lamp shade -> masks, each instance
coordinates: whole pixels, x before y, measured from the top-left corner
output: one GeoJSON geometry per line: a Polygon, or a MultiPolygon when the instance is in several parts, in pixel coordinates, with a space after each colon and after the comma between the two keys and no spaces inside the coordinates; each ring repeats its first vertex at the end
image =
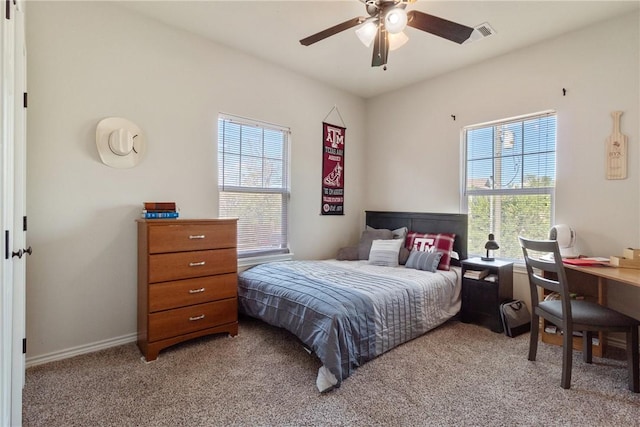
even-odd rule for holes
{"type": "Polygon", "coordinates": [[[372,21],[368,21],[362,25],[355,31],[357,36],[360,40],[365,46],[370,47],[376,37],[378,26],[377,22],[372,21]]]}
{"type": "Polygon", "coordinates": [[[494,234],[490,233],[488,236],[488,240],[485,245],[486,253],[486,257],[482,257],[480,258],[484,261],[494,261],[495,259],[493,256],[493,251],[499,249],[499,245],[498,244],[495,240],[494,234]]]}
{"type": "Polygon", "coordinates": [[[389,47],[390,51],[393,51],[399,48],[405,44],[409,39],[407,35],[403,32],[401,32],[394,34],[390,33],[388,34],[389,42],[389,47]]]}
{"type": "Polygon", "coordinates": [[[385,28],[388,32],[392,34],[396,34],[402,32],[405,28],[407,24],[407,14],[405,10],[398,7],[390,8],[385,15],[384,22],[385,28]]]}
{"type": "Polygon", "coordinates": [[[499,249],[499,245],[498,244],[495,240],[494,234],[489,234],[488,236],[488,240],[485,245],[485,249],[491,250],[495,250],[499,249]]]}

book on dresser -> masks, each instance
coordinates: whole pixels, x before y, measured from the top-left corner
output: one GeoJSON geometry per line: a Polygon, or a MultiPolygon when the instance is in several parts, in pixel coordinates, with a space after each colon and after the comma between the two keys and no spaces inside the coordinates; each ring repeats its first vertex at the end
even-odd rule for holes
{"type": "Polygon", "coordinates": [[[138,311],[137,315],[138,331],[137,343],[146,361],[155,360],[161,350],[173,345],[202,336],[221,333],[238,334],[237,294],[237,219],[138,219],[138,311]]]}
{"type": "Polygon", "coordinates": [[[166,211],[168,212],[162,211],[151,211],[143,210],[142,213],[141,217],[144,219],[165,219],[178,218],[179,216],[179,212],[175,211],[175,212],[166,211]]]}
{"type": "Polygon", "coordinates": [[[144,202],[143,205],[144,205],[144,209],[150,211],[175,211],[177,207],[175,202],[144,202]]]}
{"type": "Polygon", "coordinates": [[[175,202],[143,202],[143,209],[141,214],[141,218],[146,219],[171,219],[179,217],[179,213],[175,202]]]}

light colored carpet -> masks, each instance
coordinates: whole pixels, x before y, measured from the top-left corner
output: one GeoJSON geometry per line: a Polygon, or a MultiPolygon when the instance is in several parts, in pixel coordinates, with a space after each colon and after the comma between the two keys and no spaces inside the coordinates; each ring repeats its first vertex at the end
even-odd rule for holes
{"type": "Polygon", "coordinates": [[[640,394],[633,394],[627,388],[626,361],[594,358],[594,365],[584,365],[579,352],[575,352],[572,390],[560,388],[561,348],[540,343],[537,362],[527,361],[528,334],[512,339],[478,326],[451,321],[419,338],[401,346],[362,366],[336,390],[320,395],[315,387],[315,377],[320,364],[314,356],[308,354],[294,337],[287,332],[251,319],[241,319],[239,334],[236,338],[218,335],[179,345],[161,352],[157,362],[143,363],[135,343],[27,369],[23,416],[24,426],[440,426],[521,425],[640,426],[640,394]]]}

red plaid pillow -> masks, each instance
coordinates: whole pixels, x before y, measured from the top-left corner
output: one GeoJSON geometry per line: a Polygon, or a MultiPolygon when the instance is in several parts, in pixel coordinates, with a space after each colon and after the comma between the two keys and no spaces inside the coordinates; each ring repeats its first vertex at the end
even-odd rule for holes
{"type": "Polygon", "coordinates": [[[455,234],[443,233],[436,234],[428,233],[421,233],[409,231],[405,240],[405,247],[410,250],[430,252],[439,251],[443,253],[438,266],[438,270],[450,270],[451,252],[453,249],[455,234]]]}

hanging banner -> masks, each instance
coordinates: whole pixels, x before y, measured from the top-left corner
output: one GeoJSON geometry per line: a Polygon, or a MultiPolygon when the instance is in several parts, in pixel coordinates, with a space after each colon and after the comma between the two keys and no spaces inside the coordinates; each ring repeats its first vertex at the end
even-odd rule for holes
{"type": "Polygon", "coordinates": [[[323,165],[322,196],[321,215],[344,215],[344,162],[345,128],[323,122],[323,165]]]}

